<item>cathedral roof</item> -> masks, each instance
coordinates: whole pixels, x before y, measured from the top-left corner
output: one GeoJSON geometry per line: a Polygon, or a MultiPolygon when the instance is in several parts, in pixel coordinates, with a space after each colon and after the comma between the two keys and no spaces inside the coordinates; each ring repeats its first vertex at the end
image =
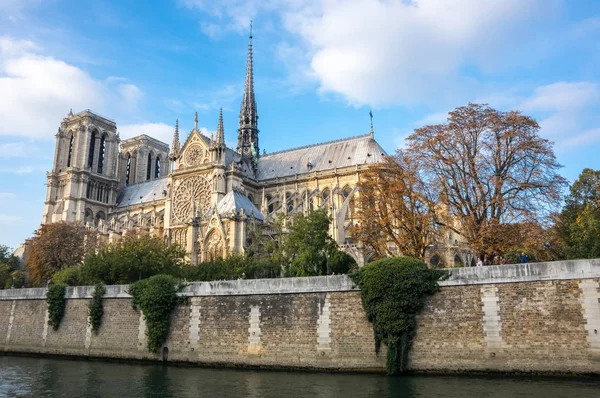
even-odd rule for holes
{"type": "Polygon", "coordinates": [[[156,179],[129,185],[120,190],[116,202],[118,208],[130,206],[153,201],[154,200],[164,200],[166,193],[168,178],[164,177],[162,178],[156,179]]]}
{"type": "Polygon", "coordinates": [[[246,215],[253,215],[255,219],[263,221],[264,217],[260,211],[256,207],[244,194],[235,189],[226,194],[218,203],[216,207],[218,214],[223,214],[232,213],[239,214],[243,210],[246,215]]]}
{"type": "Polygon", "coordinates": [[[375,164],[383,162],[383,157],[387,155],[385,151],[375,140],[371,134],[358,136],[311,145],[263,155],[259,158],[257,180],[264,180],[291,176],[299,174],[329,170],[333,169],[364,164],[375,164]]]}

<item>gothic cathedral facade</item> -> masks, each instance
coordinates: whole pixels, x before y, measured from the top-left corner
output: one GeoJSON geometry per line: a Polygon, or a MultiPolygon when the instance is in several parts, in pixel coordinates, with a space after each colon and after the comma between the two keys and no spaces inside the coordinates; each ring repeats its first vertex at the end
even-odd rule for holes
{"type": "Polygon", "coordinates": [[[243,254],[248,244],[247,233],[257,223],[265,223],[281,212],[286,216],[325,207],[332,219],[330,235],[360,263],[364,263],[363,254],[350,235],[349,227],[356,222],[353,205],[361,172],[372,165],[381,163],[386,153],[375,140],[372,127],[368,134],[271,153],[260,153],[257,104],[254,95],[252,40],[250,35],[245,83],[239,119],[237,149],[226,147],[222,111],[219,116],[216,136],[208,137],[199,132],[197,113],[193,129],[183,144],[180,143],[178,124],[176,123],[171,146],[146,135],[120,140],[115,122],[87,110],[75,114],[71,112],[63,119],[56,135],[56,147],[52,171],[47,174],[47,192],[42,224],[61,221],[82,222],[89,228],[95,229],[109,241],[142,231],[162,237],[169,243],[178,243],[187,250],[191,264],[234,253],[243,254]]]}

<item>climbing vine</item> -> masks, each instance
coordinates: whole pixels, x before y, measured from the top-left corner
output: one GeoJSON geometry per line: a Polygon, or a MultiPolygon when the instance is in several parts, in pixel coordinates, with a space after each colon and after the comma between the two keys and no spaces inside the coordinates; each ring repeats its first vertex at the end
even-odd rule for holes
{"type": "Polygon", "coordinates": [[[430,269],[420,260],[407,257],[395,257],[376,261],[368,264],[352,276],[353,280],[357,283],[361,290],[362,303],[369,321],[373,324],[377,353],[382,342],[387,346],[386,370],[389,375],[401,373],[406,369],[409,349],[416,329],[416,316],[424,306],[425,298],[439,290],[438,281],[448,277],[448,273],[444,270],[430,269]]]}
{"type": "Polygon", "coordinates": [[[58,329],[62,319],[64,315],[66,302],[65,297],[66,285],[62,284],[54,284],[48,288],[46,297],[48,306],[48,313],[49,315],[48,324],[53,327],[54,331],[58,329]]]}
{"type": "Polygon", "coordinates": [[[105,288],[103,284],[96,284],[92,298],[89,304],[88,313],[90,318],[90,322],[93,332],[97,333],[101,324],[102,318],[104,313],[102,301],[102,298],[105,293],[105,288]]]}
{"type": "Polygon", "coordinates": [[[132,304],[134,308],[138,308],[142,310],[146,323],[147,348],[149,352],[156,352],[164,343],[168,338],[171,314],[174,309],[182,300],[176,293],[185,286],[172,276],[164,275],[156,275],[147,279],[136,282],[130,286],[129,291],[133,298],[132,304]]]}

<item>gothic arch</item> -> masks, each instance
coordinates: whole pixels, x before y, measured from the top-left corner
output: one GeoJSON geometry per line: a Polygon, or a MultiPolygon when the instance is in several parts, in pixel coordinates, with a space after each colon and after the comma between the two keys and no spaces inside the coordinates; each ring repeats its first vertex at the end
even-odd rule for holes
{"type": "Polygon", "coordinates": [[[134,159],[130,151],[125,154],[126,163],[125,178],[125,184],[128,185],[134,182],[133,174],[133,168],[134,159]]]}
{"type": "Polygon", "coordinates": [[[150,180],[152,176],[153,155],[153,154],[152,150],[148,153],[147,160],[146,179],[146,180],[150,180]]]}
{"type": "Polygon", "coordinates": [[[74,132],[70,130],[67,136],[69,139],[68,149],[68,153],[66,167],[71,167],[71,164],[73,152],[74,136],[74,132]]]}
{"type": "Polygon", "coordinates": [[[106,218],[107,219],[105,214],[103,211],[99,211],[96,213],[95,220],[95,224],[98,225],[98,223],[101,219],[102,220],[105,222],[106,222],[106,218]]]}
{"type": "Polygon", "coordinates": [[[108,134],[105,132],[101,135],[100,140],[100,144],[98,154],[97,170],[98,174],[102,174],[104,170],[106,154],[106,148],[107,150],[106,143],[108,138],[108,134]]]}
{"type": "Polygon", "coordinates": [[[92,223],[94,222],[94,216],[93,212],[90,208],[86,208],[84,214],[84,222],[87,223],[89,222],[92,223]]]}
{"type": "Polygon", "coordinates": [[[157,155],[155,160],[154,173],[154,179],[156,179],[160,178],[161,171],[160,166],[161,168],[161,159],[160,155],[157,155]]]}
{"type": "Polygon", "coordinates": [[[225,242],[221,233],[217,228],[213,228],[206,236],[204,243],[204,261],[213,261],[217,259],[226,257],[226,253],[225,242]]]}
{"type": "Polygon", "coordinates": [[[91,169],[93,167],[95,155],[96,141],[98,134],[98,130],[94,128],[91,132],[90,136],[89,149],[87,166],[91,169]]]}

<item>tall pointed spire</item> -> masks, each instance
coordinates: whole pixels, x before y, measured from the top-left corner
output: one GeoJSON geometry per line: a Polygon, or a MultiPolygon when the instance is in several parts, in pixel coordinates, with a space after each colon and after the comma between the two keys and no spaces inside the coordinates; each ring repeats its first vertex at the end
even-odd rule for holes
{"type": "Polygon", "coordinates": [[[220,110],[218,125],[216,136],[216,145],[225,145],[224,133],[223,122],[223,116],[222,107],[220,110]]]}
{"type": "Polygon", "coordinates": [[[179,131],[178,124],[178,120],[176,120],[175,129],[172,142],[170,158],[176,158],[179,154],[180,150],[179,131]]]}
{"type": "Polygon", "coordinates": [[[369,113],[370,119],[370,135],[372,139],[374,136],[373,118],[372,110],[371,109],[369,113]]]}
{"type": "Polygon", "coordinates": [[[258,138],[258,116],[254,90],[253,71],[252,22],[251,21],[249,39],[245,85],[239,118],[240,118],[240,125],[238,135],[238,142],[237,151],[243,155],[250,157],[254,157],[259,153],[258,138]]]}
{"type": "Polygon", "coordinates": [[[195,112],[194,126],[194,130],[198,130],[198,112],[195,112]]]}

